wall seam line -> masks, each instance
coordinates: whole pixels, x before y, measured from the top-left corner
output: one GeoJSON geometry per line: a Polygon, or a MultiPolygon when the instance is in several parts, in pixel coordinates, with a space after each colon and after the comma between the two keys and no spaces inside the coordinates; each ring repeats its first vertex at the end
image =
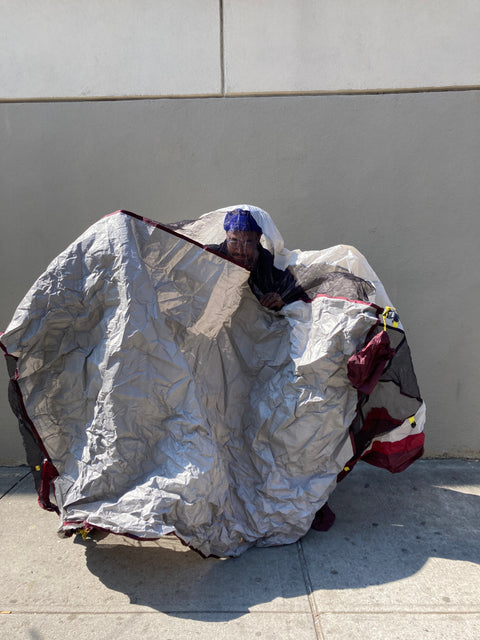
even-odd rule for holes
{"type": "Polygon", "coordinates": [[[354,91],[350,90],[328,91],[269,92],[222,93],[192,94],[160,95],[137,96],[133,95],[115,96],[64,97],[57,96],[29,98],[25,97],[11,98],[0,98],[0,104],[37,103],[86,102],[116,102],[139,101],[177,100],[190,99],[216,99],[220,98],[227,99],[250,98],[309,97],[348,96],[352,97],[365,96],[400,95],[438,93],[459,93],[480,91],[480,84],[476,86],[425,88],[391,89],[381,89],[354,91]]]}
{"type": "Polygon", "coordinates": [[[220,39],[220,59],[221,91],[222,97],[225,97],[225,92],[226,88],[225,83],[225,60],[224,37],[224,9],[223,0],[219,0],[219,17],[220,39]]]}

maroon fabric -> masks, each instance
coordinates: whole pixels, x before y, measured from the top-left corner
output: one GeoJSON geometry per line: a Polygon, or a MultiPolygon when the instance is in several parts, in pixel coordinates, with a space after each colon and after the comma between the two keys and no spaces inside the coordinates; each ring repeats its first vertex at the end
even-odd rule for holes
{"type": "Polygon", "coordinates": [[[311,528],[317,531],[327,531],[331,528],[334,523],[336,517],[334,513],[330,508],[326,502],[321,508],[321,509],[316,512],[315,517],[312,523],[311,528]]]}
{"type": "Polygon", "coordinates": [[[41,484],[38,493],[38,500],[41,507],[47,510],[59,513],[59,508],[50,501],[50,493],[52,480],[58,476],[58,471],[49,459],[45,459],[42,466],[41,477],[41,484]]]}
{"type": "Polygon", "coordinates": [[[347,374],[350,381],[354,387],[367,395],[371,393],[383,373],[386,364],[395,354],[395,350],[390,347],[390,339],[386,331],[381,331],[364,347],[350,358],[347,365],[347,374]]]}

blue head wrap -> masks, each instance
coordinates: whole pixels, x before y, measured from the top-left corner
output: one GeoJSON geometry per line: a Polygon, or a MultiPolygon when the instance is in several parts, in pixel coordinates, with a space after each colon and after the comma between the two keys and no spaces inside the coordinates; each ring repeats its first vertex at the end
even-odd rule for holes
{"type": "Polygon", "coordinates": [[[227,213],[224,219],[224,224],[223,224],[225,231],[248,231],[255,232],[262,235],[262,230],[255,220],[251,213],[248,211],[240,209],[236,209],[227,213]]]}

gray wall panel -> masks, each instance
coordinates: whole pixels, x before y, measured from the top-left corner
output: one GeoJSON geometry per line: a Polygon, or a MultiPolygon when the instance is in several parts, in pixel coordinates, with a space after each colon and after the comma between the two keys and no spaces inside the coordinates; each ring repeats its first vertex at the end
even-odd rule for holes
{"type": "MultiPolygon", "coordinates": [[[[480,230],[478,207],[480,199],[480,91],[367,96],[335,96],[185,99],[141,101],[0,104],[0,188],[2,227],[0,255],[3,291],[0,325],[4,329],[24,293],[50,260],[94,221],[121,207],[161,221],[189,218],[224,205],[246,202],[264,207],[276,221],[289,248],[321,248],[340,243],[352,244],[365,254],[382,279],[406,327],[423,396],[428,405],[427,454],[472,455],[480,453],[480,437],[477,422],[480,406],[475,371],[480,349],[477,338],[479,256],[476,245],[480,230]]],[[[14,420],[2,390],[1,403],[0,462],[11,463],[24,459],[14,420]]],[[[1,388],[6,389],[6,374],[1,369],[1,388]]]]}

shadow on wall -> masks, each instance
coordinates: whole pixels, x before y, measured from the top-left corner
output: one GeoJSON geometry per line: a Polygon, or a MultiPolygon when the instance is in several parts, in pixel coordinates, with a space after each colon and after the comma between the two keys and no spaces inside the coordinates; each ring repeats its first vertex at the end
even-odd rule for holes
{"type": "Polygon", "coordinates": [[[111,536],[99,541],[75,539],[77,543],[84,544],[88,569],[108,588],[126,594],[132,604],[142,605],[175,616],[214,621],[237,618],[259,604],[271,603],[272,610],[279,610],[275,598],[291,599],[306,596],[308,583],[316,590],[358,589],[399,581],[415,574],[433,557],[480,564],[478,541],[471,533],[480,529],[480,464],[473,462],[452,464],[448,461],[421,461],[401,474],[393,476],[382,470],[360,464],[350,476],[339,485],[330,502],[338,518],[334,526],[327,534],[311,531],[297,544],[265,549],[252,549],[236,559],[204,559],[195,552],[181,546],[175,538],[165,538],[160,542],[143,543],[111,536]]]}

